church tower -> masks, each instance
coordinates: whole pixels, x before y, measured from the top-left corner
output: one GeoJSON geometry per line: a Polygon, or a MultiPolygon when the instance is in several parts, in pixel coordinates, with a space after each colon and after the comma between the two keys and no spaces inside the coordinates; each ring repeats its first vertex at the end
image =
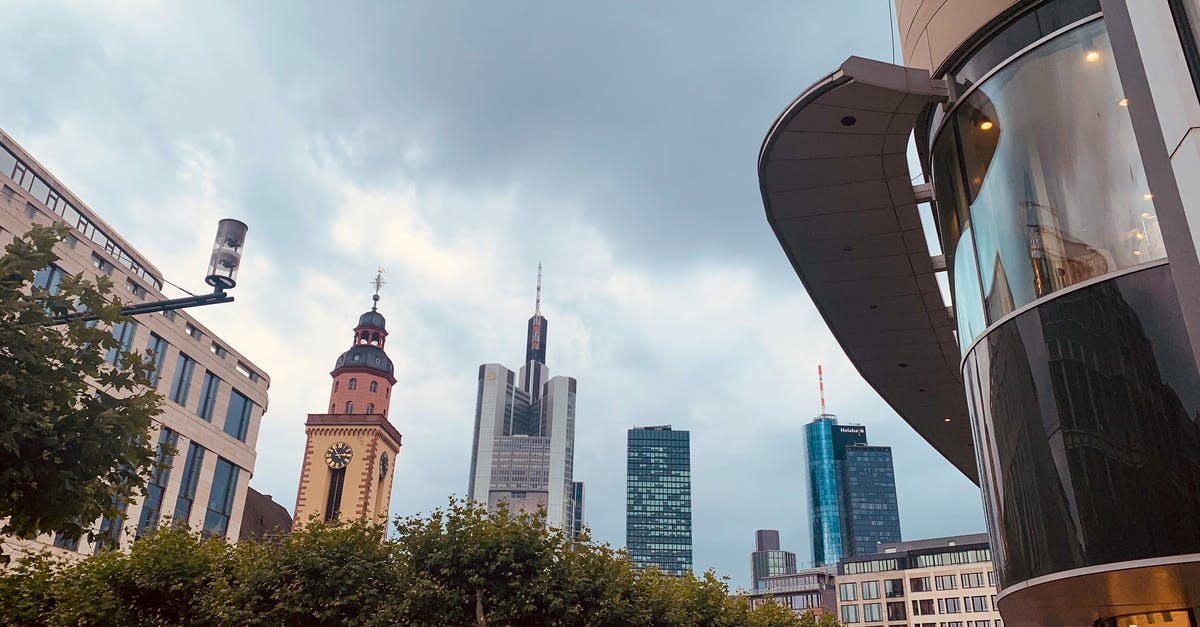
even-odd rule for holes
{"type": "Polygon", "coordinates": [[[354,329],[351,347],[339,356],[331,373],[332,383],[327,413],[309,414],[305,425],[307,438],[294,516],[294,528],[298,528],[314,517],[327,523],[337,519],[358,519],[381,522],[387,522],[395,460],[401,446],[401,435],[388,420],[391,390],[395,382],[392,363],[384,349],[387,337],[386,320],[377,310],[382,274],[376,276],[372,309],[360,316],[354,329]]]}

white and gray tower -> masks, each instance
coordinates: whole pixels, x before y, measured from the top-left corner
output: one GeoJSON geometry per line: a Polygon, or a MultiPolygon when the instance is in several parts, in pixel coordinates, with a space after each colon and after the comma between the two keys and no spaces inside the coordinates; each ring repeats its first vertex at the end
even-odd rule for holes
{"type": "Polygon", "coordinates": [[[491,510],[506,502],[511,512],[532,512],[545,508],[548,526],[569,531],[574,528],[573,465],[576,382],[573,377],[551,376],[545,363],[547,320],[540,312],[541,268],[539,264],[537,295],[534,314],[528,322],[525,362],[517,374],[500,364],[488,363],[479,366],[474,438],[468,492],[468,499],[486,503],[491,510]]]}

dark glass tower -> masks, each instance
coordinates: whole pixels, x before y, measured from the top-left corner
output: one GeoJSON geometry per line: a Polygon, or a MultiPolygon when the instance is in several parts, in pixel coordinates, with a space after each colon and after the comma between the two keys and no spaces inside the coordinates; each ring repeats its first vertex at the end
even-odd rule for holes
{"type": "Polygon", "coordinates": [[[758,590],[763,588],[762,580],[768,577],[797,573],[796,556],[793,552],[781,550],[778,530],[756,530],[756,549],[751,555],[752,590],[758,590]]]}
{"type": "Polygon", "coordinates": [[[673,430],[669,425],[629,429],[628,434],[627,494],[627,547],[634,562],[638,567],[656,566],[666,574],[681,575],[692,570],[692,532],[690,476],[690,450],[689,431],[673,430]]]}
{"type": "Polygon", "coordinates": [[[875,552],[875,543],[900,541],[900,534],[894,475],[889,447],[867,446],[865,427],[858,425],[839,425],[833,414],[821,414],[805,427],[809,485],[810,512],[814,566],[835,564],[843,557],[875,552]]]}

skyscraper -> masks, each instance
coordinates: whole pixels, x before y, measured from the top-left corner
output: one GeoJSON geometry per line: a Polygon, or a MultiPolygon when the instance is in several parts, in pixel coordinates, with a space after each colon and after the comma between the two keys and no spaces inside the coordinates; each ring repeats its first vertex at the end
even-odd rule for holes
{"type": "Polygon", "coordinates": [[[778,530],[757,530],[755,534],[756,540],[756,548],[751,557],[752,590],[760,590],[762,579],[775,576],[793,574],[797,572],[796,557],[793,552],[781,550],[778,530]]]}
{"type": "Polygon", "coordinates": [[[526,359],[518,374],[495,362],[479,366],[473,447],[467,498],[484,503],[493,510],[506,502],[511,512],[533,513],[544,507],[549,526],[573,533],[575,508],[573,501],[573,462],[576,379],[562,376],[551,377],[545,362],[547,321],[540,311],[541,269],[540,264],[535,311],[527,326],[526,359]]]}
{"type": "Polygon", "coordinates": [[[573,517],[573,538],[578,540],[583,530],[584,524],[584,483],[576,480],[573,484],[572,495],[573,517]]]}
{"type": "Polygon", "coordinates": [[[627,486],[627,547],[634,562],[640,567],[655,565],[664,573],[681,575],[692,570],[692,530],[690,475],[690,444],[688,431],[674,430],[669,425],[633,428],[628,431],[627,486]]]}
{"type": "Polygon", "coordinates": [[[838,425],[835,415],[822,413],[805,427],[808,469],[813,562],[817,566],[836,564],[841,557],[855,555],[862,551],[875,552],[874,542],[901,540],[890,447],[867,446],[865,427],[858,425],[838,425]]]}

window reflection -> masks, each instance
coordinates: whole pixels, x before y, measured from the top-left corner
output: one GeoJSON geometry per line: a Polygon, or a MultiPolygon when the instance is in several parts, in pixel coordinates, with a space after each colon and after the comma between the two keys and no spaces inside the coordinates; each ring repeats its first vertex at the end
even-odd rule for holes
{"type": "Polygon", "coordinates": [[[1103,21],[1096,20],[1049,41],[999,71],[964,100],[955,113],[955,126],[961,140],[961,153],[983,294],[990,323],[1027,303],[1065,287],[1144,262],[1166,257],[1127,110],[1117,104],[1123,98],[1103,21]]]}
{"type": "Polygon", "coordinates": [[[1200,552],[1194,521],[1200,519],[1200,467],[1193,457],[1200,444],[1200,377],[1191,354],[1168,265],[1160,265],[1063,295],[1000,325],[969,356],[966,378],[989,527],[997,541],[996,560],[1004,588],[1035,577],[1071,569],[1132,560],[1200,552]]]}

